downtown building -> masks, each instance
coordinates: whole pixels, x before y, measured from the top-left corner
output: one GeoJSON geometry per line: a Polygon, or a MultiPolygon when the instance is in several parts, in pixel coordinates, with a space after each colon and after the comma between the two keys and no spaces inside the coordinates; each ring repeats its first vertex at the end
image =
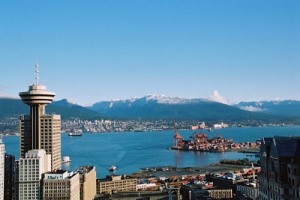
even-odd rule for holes
{"type": "Polygon", "coordinates": [[[2,143],[2,138],[0,138],[0,200],[3,200],[4,198],[4,180],[5,164],[4,166],[5,162],[5,146],[3,142],[2,143]]]}
{"type": "Polygon", "coordinates": [[[51,103],[55,95],[54,93],[47,91],[45,86],[36,83],[36,84],[29,86],[29,90],[25,92],[20,92],[19,94],[22,99],[24,103],[30,106],[30,115],[20,116],[20,158],[25,158],[25,154],[30,150],[37,149],[44,149],[46,153],[51,155],[52,170],[61,168],[61,124],[60,115],[49,115],[45,113],[45,109],[46,105],[51,103]]]}
{"type": "Polygon", "coordinates": [[[42,199],[45,200],[51,200],[55,199],[64,200],[80,200],[80,177],[79,173],[70,172],[63,170],[58,170],[54,171],[45,173],[41,183],[42,193],[42,199]]]}
{"type": "Polygon", "coordinates": [[[36,149],[38,150],[30,150],[25,154],[25,158],[20,158],[18,166],[18,178],[17,182],[18,186],[18,192],[17,199],[21,199],[19,200],[26,199],[40,199],[41,197],[41,192],[40,181],[42,177],[42,174],[51,170],[51,155],[47,154],[45,150],[41,149],[36,149]]]}
{"type": "Polygon", "coordinates": [[[44,174],[41,183],[42,199],[47,200],[57,199],[64,200],[70,200],[68,199],[77,200],[90,200],[95,199],[96,195],[96,172],[94,166],[83,166],[76,172],[69,171],[63,170],[55,170],[44,174]]]}
{"type": "Polygon", "coordinates": [[[16,192],[15,199],[41,199],[42,195],[41,184],[42,174],[55,170],[59,170],[61,167],[61,124],[60,115],[52,115],[46,114],[45,109],[46,105],[50,104],[53,100],[55,93],[47,91],[45,86],[38,83],[38,65],[36,65],[36,83],[30,86],[29,87],[28,91],[20,92],[19,95],[24,103],[30,107],[30,115],[25,115],[20,117],[20,160],[15,163],[16,174],[15,189],[16,192]]]}
{"type": "Polygon", "coordinates": [[[97,193],[96,180],[96,171],[95,166],[81,166],[78,172],[80,177],[80,200],[90,200],[95,198],[97,193]]]}
{"type": "MultiPolygon", "coordinates": [[[[61,120],[60,115],[52,115],[46,114],[45,109],[46,105],[51,103],[55,95],[53,92],[47,91],[45,86],[38,84],[38,73],[37,73],[36,84],[29,86],[29,90],[24,92],[19,93],[22,101],[30,107],[30,115],[25,115],[20,117],[20,160],[15,162],[16,175],[15,190],[16,192],[15,199],[25,200],[26,199],[68,199],[77,200],[93,199],[96,195],[96,172],[94,166],[81,167],[78,172],[69,172],[61,170],[61,120]]],[[[38,70],[38,66],[36,66],[36,73],[38,70]]]]}
{"type": "Polygon", "coordinates": [[[4,182],[4,199],[15,199],[15,190],[16,192],[15,183],[16,174],[15,167],[15,156],[11,154],[6,154],[5,152],[5,165],[4,182]]]}
{"type": "Polygon", "coordinates": [[[261,169],[261,173],[259,176],[259,200],[296,200],[300,199],[300,137],[275,137],[273,138],[263,138],[261,144],[260,153],[261,169]]]}
{"type": "Polygon", "coordinates": [[[112,176],[107,176],[107,178],[105,179],[97,179],[97,194],[111,194],[115,192],[120,192],[137,191],[137,179],[135,178],[123,178],[122,180],[122,176],[114,175],[110,175],[112,176]]]}

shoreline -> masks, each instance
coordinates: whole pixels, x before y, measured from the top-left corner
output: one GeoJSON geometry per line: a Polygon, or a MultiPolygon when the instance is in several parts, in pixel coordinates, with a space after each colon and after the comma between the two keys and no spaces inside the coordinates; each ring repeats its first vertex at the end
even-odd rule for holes
{"type": "Polygon", "coordinates": [[[201,150],[193,149],[186,149],[171,147],[167,148],[169,150],[186,151],[203,152],[215,153],[232,152],[245,153],[254,154],[258,154],[260,149],[261,148],[252,148],[246,149],[248,148],[242,149],[231,149],[222,151],[218,150],[203,150],[199,149],[201,150]]]}
{"type": "Polygon", "coordinates": [[[133,173],[127,175],[129,176],[138,178],[145,177],[162,177],[183,176],[190,176],[203,174],[216,173],[223,173],[231,171],[240,171],[245,168],[251,168],[251,166],[249,165],[235,165],[231,164],[211,163],[213,164],[203,166],[195,167],[179,167],[171,166],[157,167],[153,167],[145,168],[149,170],[143,170],[133,173]]]}

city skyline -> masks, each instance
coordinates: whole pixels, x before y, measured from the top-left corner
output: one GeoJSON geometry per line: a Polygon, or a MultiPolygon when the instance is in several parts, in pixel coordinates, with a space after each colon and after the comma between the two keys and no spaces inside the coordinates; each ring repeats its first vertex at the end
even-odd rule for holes
{"type": "Polygon", "coordinates": [[[299,77],[300,65],[300,2],[296,1],[234,1],[132,1],[128,2],[118,1],[61,2],[55,1],[16,1],[0,2],[0,25],[1,29],[0,36],[0,70],[1,74],[0,89],[0,96],[17,97],[19,92],[24,90],[24,86],[35,83],[34,64],[40,63],[40,83],[47,86],[50,91],[55,91],[57,96],[55,100],[66,98],[82,105],[86,105],[105,100],[141,97],[147,94],[162,94],[173,97],[198,98],[225,97],[229,102],[287,99],[300,100],[299,77]]]}

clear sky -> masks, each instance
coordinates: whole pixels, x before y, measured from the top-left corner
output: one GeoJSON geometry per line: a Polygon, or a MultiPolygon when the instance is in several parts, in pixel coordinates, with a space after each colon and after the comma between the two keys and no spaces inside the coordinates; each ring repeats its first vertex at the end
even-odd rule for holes
{"type": "Polygon", "coordinates": [[[40,66],[40,82],[56,94],[56,100],[66,98],[84,105],[102,100],[123,99],[134,97],[141,97],[147,94],[162,94],[175,97],[198,98],[209,98],[215,90],[232,102],[256,100],[291,99],[300,100],[300,0],[282,0],[127,0],[63,1],[59,0],[27,1],[1,0],[0,5],[0,96],[10,96],[17,97],[19,92],[27,90],[29,85],[34,82],[36,61],[40,66]]]}

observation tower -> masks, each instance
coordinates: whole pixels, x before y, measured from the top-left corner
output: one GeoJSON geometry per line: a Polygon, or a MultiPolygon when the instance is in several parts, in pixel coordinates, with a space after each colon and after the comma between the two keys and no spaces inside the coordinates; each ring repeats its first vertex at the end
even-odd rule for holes
{"type": "Polygon", "coordinates": [[[20,144],[20,157],[24,158],[26,153],[30,150],[37,149],[43,149],[52,156],[52,169],[60,169],[61,155],[61,143],[60,132],[61,134],[60,126],[60,115],[47,115],[45,112],[45,107],[53,101],[55,93],[46,90],[46,86],[39,84],[39,65],[36,65],[36,73],[35,82],[33,85],[29,86],[29,90],[24,92],[20,92],[19,95],[24,103],[30,107],[30,115],[21,116],[20,119],[20,144]]]}
{"type": "Polygon", "coordinates": [[[55,93],[47,91],[45,86],[42,85],[38,83],[39,77],[39,66],[37,63],[36,68],[36,76],[35,80],[36,80],[35,84],[29,86],[29,90],[25,92],[20,92],[19,95],[24,103],[30,106],[30,112],[32,127],[32,149],[41,149],[40,146],[40,116],[45,115],[45,106],[53,101],[55,94],[55,93]]]}

